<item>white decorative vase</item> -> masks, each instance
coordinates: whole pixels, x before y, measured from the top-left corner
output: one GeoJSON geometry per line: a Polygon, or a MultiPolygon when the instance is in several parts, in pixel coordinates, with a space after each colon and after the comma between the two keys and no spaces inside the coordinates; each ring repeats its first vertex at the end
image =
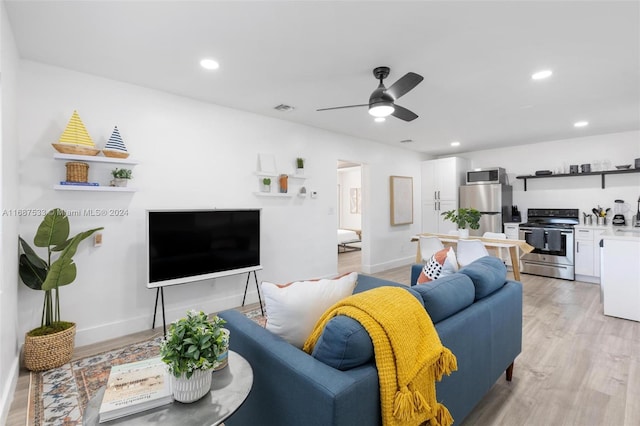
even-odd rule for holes
{"type": "Polygon", "coordinates": [[[198,400],[208,393],[211,387],[212,375],[212,369],[207,370],[196,370],[191,377],[192,378],[187,379],[184,372],[179,378],[171,375],[172,392],[175,400],[184,403],[190,403],[198,400]]]}
{"type": "Polygon", "coordinates": [[[469,236],[469,231],[468,229],[464,229],[458,228],[458,234],[459,238],[468,238],[469,236]]]}
{"type": "Polygon", "coordinates": [[[114,181],[114,185],[117,187],[126,187],[128,182],[128,179],[119,178],[115,178],[114,181]]]}
{"type": "Polygon", "coordinates": [[[304,168],[296,168],[295,174],[299,176],[302,175],[304,175],[304,168]]]}

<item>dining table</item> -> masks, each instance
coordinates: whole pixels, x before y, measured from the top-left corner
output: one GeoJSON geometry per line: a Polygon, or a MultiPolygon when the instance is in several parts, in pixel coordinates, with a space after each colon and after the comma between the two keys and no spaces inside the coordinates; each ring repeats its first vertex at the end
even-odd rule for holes
{"type": "MultiPolygon", "coordinates": [[[[519,258],[518,251],[523,253],[528,253],[535,249],[524,240],[502,239],[488,238],[477,236],[471,236],[464,239],[479,240],[483,242],[484,246],[489,249],[496,249],[503,248],[508,249],[513,270],[513,276],[516,281],[520,281],[520,277],[519,258]]],[[[411,241],[418,242],[416,257],[416,263],[422,263],[422,258],[420,249],[419,236],[435,236],[445,245],[456,245],[457,241],[461,239],[459,236],[450,234],[422,233],[411,238],[411,241]]]]}

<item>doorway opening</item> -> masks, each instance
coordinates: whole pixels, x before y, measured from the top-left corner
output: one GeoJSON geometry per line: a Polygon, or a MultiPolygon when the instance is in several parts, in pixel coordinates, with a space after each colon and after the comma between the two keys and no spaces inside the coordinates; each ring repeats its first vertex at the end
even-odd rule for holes
{"type": "Polygon", "coordinates": [[[362,246],[363,242],[362,209],[363,205],[362,200],[362,164],[349,161],[338,160],[337,169],[337,228],[338,274],[355,271],[362,272],[362,246]]]}

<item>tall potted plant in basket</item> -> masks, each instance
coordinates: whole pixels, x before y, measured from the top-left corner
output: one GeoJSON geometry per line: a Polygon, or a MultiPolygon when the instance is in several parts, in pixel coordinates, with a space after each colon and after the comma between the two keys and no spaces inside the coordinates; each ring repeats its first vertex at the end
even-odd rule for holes
{"type": "Polygon", "coordinates": [[[213,370],[226,360],[224,352],[228,349],[229,339],[229,332],[221,327],[227,322],[217,316],[209,319],[204,312],[192,310],[187,312],[187,316],[172,323],[167,334],[160,347],[160,353],[162,361],[167,364],[171,376],[174,399],[181,402],[193,402],[204,396],[210,389],[213,370]]]}
{"type": "Polygon", "coordinates": [[[482,213],[476,209],[472,208],[458,208],[460,209],[446,211],[440,214],[448,220],[454,223],[458,226],[458,233],[461,238],[467,238],[469,235],[469,231],[467,228],[467,224],[471,230],[472,229],[476,230],[479,229],[479,221],[482,213]]]}
{"type": "Polygon", "coordinates": [[[36,247],[46,247],[47,253],[46,260],[40,258],[24,239],[18,237],[22,253],[19,258],[19,274],[21,281],[31,289],[44,291],[44,300],[40,326],[26,333],[24,348],[24,359],[26,368],[33,371],[42,371],[61,366],[70,361],[73,352],[75,331],[75,323],[61,320],[60,307],[60,287],[70,284],[76,279],[77,268],[73,258],[81,241],[87,238],[103,227],[82,232],[69,238],[70,227],[68,218],[63,210],[56,208],[47,213],[38,228],[33,241],[36,247]]]}

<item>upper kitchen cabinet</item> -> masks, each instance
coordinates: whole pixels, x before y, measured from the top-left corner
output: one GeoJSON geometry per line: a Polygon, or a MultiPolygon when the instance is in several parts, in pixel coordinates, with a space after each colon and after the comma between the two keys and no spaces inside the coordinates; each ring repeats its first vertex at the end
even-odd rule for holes
{"type": "Polygon", "coordinates": [[[457,201],[458,197],[458,189],[460,185],[464,184],[463,176],[468,166],[467,160],[459,157],[449,157],[440,159],[430,160],[422,162],[422,180],[421,184],[422,192],[421,194],[423,203],[430,200],[452,200],[457,201]]]}

